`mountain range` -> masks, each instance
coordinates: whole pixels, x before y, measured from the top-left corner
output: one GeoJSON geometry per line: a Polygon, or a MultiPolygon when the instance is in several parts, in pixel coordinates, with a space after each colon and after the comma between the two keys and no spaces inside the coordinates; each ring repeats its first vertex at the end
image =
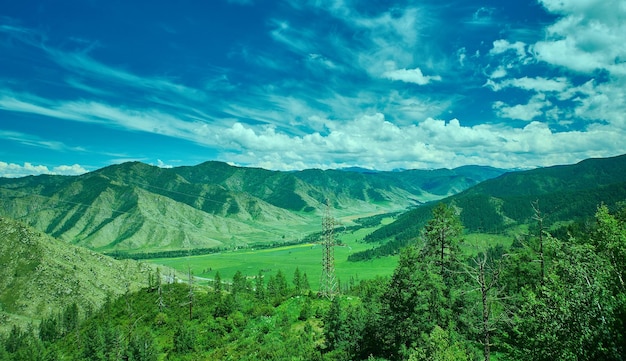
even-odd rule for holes
{"type": "Polygon", "coordinates": [[[346,220],[359,216],[398,211],[452,195],[502,174],[505,170],[480,166],[467,166],[454,169],[414,170],[383,172],[356,170],[325,170],[313,169],[294,172],[284,172],[232,166],[225,163],[212,161],[193,166],[161,168],[137,162],[109,166],[80,176],[46,175],[0,179],[0,216],[16,219],[63,241],[100,251],[144,252],[204,248],[229,248],[301,239],[305,234],[319,230],[326,199],[330,200],[336,217],[346,220]]]}
{"type": "MultiPolygon", "coordinates": [[[[535,207],[539,210],[545,226],[548,227],[577,220],[583,220],[594,215],[599,205],[604,204],[612,209],[616,207],[617,203],[626,201],[626,154],[617,157],[590,159],[584,160],[576,164],[540,168],[524,171],[510,172],[483,182],[440,201],[453,205],[458,211],[462,222],[467,232],[496,233],[504,233],[509,229],[525,224],[534,223],[535,207]]],[[[384,243],[378,248],[352,258],[357,260],[394,253],[409,242],[419,237],[421,229],[431,217],[432,211],[437,202],[431,202],[404,213],[394,222],[377,230],[366,237],[366,241],[384,243]]]]}

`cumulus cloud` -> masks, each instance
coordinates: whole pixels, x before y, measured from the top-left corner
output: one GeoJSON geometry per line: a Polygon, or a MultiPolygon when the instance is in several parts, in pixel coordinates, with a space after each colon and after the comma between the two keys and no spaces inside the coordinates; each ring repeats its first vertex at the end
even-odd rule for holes
{"type": "Polygon", "coordinates": [[[160,168],[173,168],[173,166],[168,164],[167,164],[160,159],[157,159],[157,166],[160,168]]]}
{"type": "Polygon", "coordinates": [[[547,102],[545,95],[537,94],[531,98],[527,104],[519,104],[511,106],[501,101],[494,102],[493,107],[497,112],[500,117],[520,120],[529,121],[534,120],[541,115],[544,108],[552,105],[548,100],[547,102]]]}
{"type": "Polygon", "coordinates": [[[626,6],[622,0],[590,0],[584,1],[564,0],[544,0],[540,2],[549,11],[561,15],[560,19],[546,29],[546,40],[540,41],[532,46],[538,60],[554,65],[564,67],[577,72],[589,73],[599,69],[603,69],[620,76],[626,76],[626,46],[622,36],[626,33],[626,24],[623,20],[626,15],[626,6]]]}
{"type": "Polygon", "coordinates": [[[59,175],[80,175],[88,172],[88,170],[78,164],[70,165],[64,165],[56,166],[51,169],[44,165],[35,165],[29,162],[25,162],[23,165],[12,163],[7,163],[0,160],[0,177],[11,178],[23,177],[30,175],[52,174],[59,175]]]}
{"type": "Polygon", "coordinates": [[[423,74],[420,68],[413,69],[398,69],[384,72],[382,77],[392,80],[399,80],[408,83],[412,83],[420,85],[425,85],[433,81],[440,81],[441,77],[437,75],[433,76],[427,76],[423,74]]]}
{"type": "Polygon", "coordinates": [[[402,126],[390,122],[380,113],[362,115],[350,121],[337,121],[327,120],[328,134],[314,133],[298,136],[288,136],[271,129],[258,129],[240,124],[233,125],[228,137],[229,141],[238,141],[238,147],[223,152],[238,164],[256,165],[272,169],[290,170],[314,167],[331,168],[354,164],[374,169],[455,167],[465,164],[487,164],[506,168],[517,167],[531,167],[579,161],[582,154],[615,155],[621,153],[621,138],[625,132],[617,133],[609,126],[600,126],[588,131],[555,132],[545,123],[535,121],[527,114],[534,114],[543,106],[542,99],[538,98],[519,108],[503,106],[499,109],[512,117],[528,120],[528,124],[522,128],[493,124],[465,126],[458,119],[444,120],[428,118],[421,122],[402,126]]]}
{"type": "Polygon", "coordinates": [[[502,66],[500,65],[491,73],[490,78],[493,79],[497,79],[505,77],[507,74],[507,73],[506,69],[502,66]]]}
{"type": "Polygon", "coordinates": [[[489,54],[494,55],[502,54],[509,51],[513,51],[520,59],[526,56],[526,44],[520,41],[515,41],[517,42],[511,43],[504,39],[500,39],[493,42],[493,46],[489,53],[489,54]]]}

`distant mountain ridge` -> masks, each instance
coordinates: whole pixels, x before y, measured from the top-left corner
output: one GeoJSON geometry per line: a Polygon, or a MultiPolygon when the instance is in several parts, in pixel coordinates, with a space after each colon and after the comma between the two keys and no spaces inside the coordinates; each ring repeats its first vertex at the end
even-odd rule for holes
{"type": "MultiPolygon", "coordinates": [[[[473,232],[499,233],[512,226],[531,222],[534,214],[532,203],[537,201],[546,226],[561,221],[568,221],[593,216],[599,204],[603,203],[612,208],[619,202],[626,201],[626,154],[617,157],[588,159],[572,165],[562,165],[517,172],[510,172],[483,182],[440,201],[456,206],[460,212],[460,216],[466,230],[473,232]]],[[[379,229],[367,237],[367,241],[374,242],[389,240],[396,243],[385,246],[387,251],[369,253],[380,255],[385,252],[390,254],[411,240],[419,237],[420,231],[429,218],[436,201],[402,214],[395,222],[379,229]]]]}
{"type": "Polygon", "coordinates": [[[312,169],[295,172],[272,171],[258,168],[235,167],[221,162],[210,161],[194,166],[161,168],[138,162],[132,162],[109,166],[80,176],[35,176],[13,179],[0,179],[0,198],[3,204],[0,214],[20,220],[59,239],[100,251],[113,250],[142,251],[216,247],[234,247],[299,238],[302,234],[319,229],[321,213],[327,198],[331,200],[337,217],[396,211],[453,194],[505,172],[491,167],[468,167],[448,169],[366,173],[312,169]]]}

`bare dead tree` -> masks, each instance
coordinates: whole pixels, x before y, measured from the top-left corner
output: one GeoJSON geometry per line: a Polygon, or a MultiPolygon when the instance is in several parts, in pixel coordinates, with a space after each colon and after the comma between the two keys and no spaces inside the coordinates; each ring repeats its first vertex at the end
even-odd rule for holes
{"type": "Polygon", "coordinates": [[[502,263],[498,261],[494,264],[489,262],[489,258],[486,252],[482,251],[472,259],[474,266],[465,266],[465,270],[469,277],[477,284],[481,299],[481,320],[480,324],[481,342],[483,346],[484,360],[489,361],[490,359],[491,337],[493,331],[498,329],[494,326],[500,321],[498,316],[495,321],[492,317],[492,304],[499,300],[499,295],[500,290],[498,286],[499,277],[502,269],[502,263]]]}
{"type": "Polygon", "coordinates": [[[159,309],[159,312],[162,312],[165,307],[165,303],[163,297],[161,274],[159,267],[158,269],[157,267],[156,276],[156,288],[158,297],[156,302],[159,309]]]}
{"type": "Polygon", "coordinates": [[[189,290],[188,295],[189,315],[189,319],[192,320],[193,310],[193,301],[194,297],[193,286],[193,279],[190,266],[188,264],[188,278],[189,290]]]}
{"type": "Polygon", "coordinates": [[[538,226],[539,248],[539,253],[540,273],[540,283],[543,287],[545,276],[545,271],[544,252],[543,248],[544,244],[543,239],[544,232],[543,217],[541,212],[539,208],[539,201],[537,200],[531,203],[534,212],[533,219],[537,222],[538,226]]]}

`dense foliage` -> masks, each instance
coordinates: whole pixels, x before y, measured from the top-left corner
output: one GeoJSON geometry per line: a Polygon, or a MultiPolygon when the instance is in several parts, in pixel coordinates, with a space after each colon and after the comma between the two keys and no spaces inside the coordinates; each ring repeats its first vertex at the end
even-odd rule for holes
{"type": "Polygon", "coordinates": [[[218,273],[209,287],[194,286],[192,278],[162,285],[160,274],[151,279],[149,288],[108,301],[99,311],[79,310],[73,305],[25,330],[15,328],[1,339],[0,360],[322,360],[521,360],[622,360],[626,350],[626,203],[621,203],[612,213],[604,204],[598,207],[592,222],[571,226],[557,238],[545,229],[544,215],[538,205],[530,210],[535,225],[527,236],[518,238],[509,249],[495,248],[469,255],[459,250],[464,235],[458,208],[440,204],[422,229],[420,238],[402,250],[398,265],[391,277],[362,281],[345,294],[329,300],[310,293],[306,275],[297,270],[289,279],[280,271],[248,279],[238,272],[229,284],[222,282],[218,273]]]}

